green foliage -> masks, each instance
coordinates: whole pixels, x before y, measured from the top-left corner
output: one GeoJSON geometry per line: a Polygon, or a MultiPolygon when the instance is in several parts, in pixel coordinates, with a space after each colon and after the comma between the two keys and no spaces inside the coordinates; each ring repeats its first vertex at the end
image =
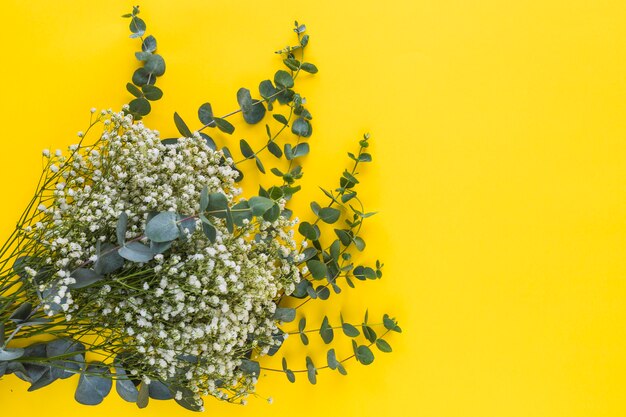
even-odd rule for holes
{"type": "Polygon", "coordinates": [[[76,401],[85,405],[95,405],[100,404],[109,393],[112,387],[112,382],[109,369],[105,364],[98,362],[92,362],[87,367],[80,377],[77,389],[76,388],[75,397],[76,401]]]}
{"type": "Polygon", "coordinates": [[[155,101],[162,98],[163,93],[159,88],[154,86],[156,79],[165,73],[165,61],[162,56],[155,53],[157,49],[157,43],[156,38],[152,35],[144,37],[146,30],[146,25],[145,21],[137,16],[139,13],[139,6],[133,7],[133,12],[122,16],[130,19],[129,28],[131,33],[130,38],[137,38],[141,40],[141,51],[135,53],[137,59],[142,63],[142,67],[136,69],[132,77],[132,83],[127,83],[126,88],[135,98],[129,104],[127,111],[137,120],[149,114],[151,110],[151,106],[148,100],[155,101]]]}

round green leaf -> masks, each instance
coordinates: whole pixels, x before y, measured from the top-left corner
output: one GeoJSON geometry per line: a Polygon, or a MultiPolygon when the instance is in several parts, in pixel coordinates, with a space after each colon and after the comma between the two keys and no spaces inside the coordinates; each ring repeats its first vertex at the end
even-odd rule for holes
{"type": "Polygon", "coordinates": [[[288,72],[283,70],[280,70],[275,73],[274,81],[277,86],[284,88],[292,88],[294,85],[294,81],[292,77],[288,72]]]}
{"type": "Polygon", "coordinates": [[[213,113],[211,105],[207,102],[208,103],[204,103],[199,107],[198,112],[198,116],[200,121],[205,125],[211,124],[213,121],[213,113]]]}
{"type": "Polygon", "coordinates": [[[177,225],[177,217],[176,213],[169,211],[159,213],[155,216],[147,223],[145,232],[146,236],[149,239],[156,242],[166,242],[174,240],[179,236],[179,231],[177,225]]]}
{"type": "Polygon", "coordinates": [[[153,74],[157,76],[162,76],[165,71],[165,62],[163,58],[159,54],[154,54],[147,57],[144,66],[144,70],[149,73],[153,74]]]}
{"type": "Polygon", "coordinates": [[[151,85],[144,85],[142,88],[143,93],[145,98],[152,101],[158,100],[162,98],[163,94],[162,90],[159,88],[155,86],[151,85]]]}
{"type": "Polygon", "coordinates": [[[357,347],[355,351],[355,355],[358,361],[364,365],[368,365],[372,363],[374,360],[374,356],[370,348],[364,345],[361,345],[357,347]]]}
{"type": "Polygon", "coordinates": [[[307,138],[311,136],[312,132],[312,127],[309,121],[304,118],[300,117],[293,122],[291,130],[296,135],[307,138]]]}
{"type": "Polygon", "coordinates": [[[142,51],[147,52],[152,52],[156,51],[157,47],[157,43],[155,38],[151,35],[150,35],[145,38],[144,39],[142,43],[142,51]]]}
{"type": "MultiPolygon", "coordinates": [[[[151,109],[151,105],[150,105],[149,101],[144,98],[136,98],[129,103],[129,109],[131,113],[141,115],[139,116],[144,116],[150,113],[151,109]]],[[[147,86],[150,87],[152,86],[147,86]]]]}
{"type": "Polygon", "coordinates": [[[133,84],[138,86],[142,86],[148,84],[154,84],[156,80],[156,76],[151,74],[143,68],[139,68],[133,73],[132,80],[133,84]]]}
{"type": "Polygon", "coordinates": [[[104,364],[96,362],[91,364],[86,368],[86,372],[81,374],[75,394],[76,401],[85,405],[95,405],[100,404],[109,393],[112,387],[112,381],[107,374],[109,373],[108,366],[104,364]]]}

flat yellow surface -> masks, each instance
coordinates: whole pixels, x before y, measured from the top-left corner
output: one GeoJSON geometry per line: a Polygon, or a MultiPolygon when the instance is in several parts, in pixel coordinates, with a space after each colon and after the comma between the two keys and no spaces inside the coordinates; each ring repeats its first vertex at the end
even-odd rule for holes
{"type": "MultiPolygon", "coordinates": [[[[384,259],[385,278],[347,290],[331,304],[311,303],[306,315],[312,322],[324,312],[336,320],[340,311],[356,322],[368,306],[373,317],[388,312],[399,319],[405,333],[392,336],[393,354],[380,354],[369,368],[350,362],[347,377],[323,371],[315,387],[302,380],[291,386],[282,375],[264,376],[258,386],[259,395],[274,397],[274,405],[252,397],[247,408],[207,400],[207,416],[358,416],[493,417],[626,416],[626,264],[624,245],[626,234],[626,2],[616,0],[412,1],[144,1],[141,11],[167,62],[167,73],[159,82],[166,95],[145,122],[168,136],[175,134],[171,114],[176,110],[191,122],[200,103],[210,101],[218,114],[236,109],[235,91],[243,86],[253,89],[282,65],[272,52],[292,41],[291,26],[295,18],[307,24],[311,39],[308,58],[320,67],[320,73],[299,82],[315,118],[311,155],[304,160],[306,190],[298,198],[296,208],[308,218],[307,201],[323,198],[316,185],[331,187],[343,168],[345,154],[365,131],[371,131],[375,163],[362,169],[367,204],[380,213],[367,225],[368,253],[362,260],[384,259]]],[[[124,88],[136,64],[132,55],[139,43],[127,38],[127,23],[118,17],[129,10],[133,2],[35,1],[3,0],[0,21],[1,145],[0,159],[1,233],[6,236],[29,196],[39,173],[41,148],[62,148],[75,141],[74,133],[87,127],[89,107],[118,107],[130,99],[124,88]]],[[[130,415],[176,416],[190,414],[170,402],[153,402],[145,412],[111,395],[101,406],[90,408],[73,404],[74,378],[28,394],[26,384],[10,376],[0,382],[1,415],[101,416],[130,415]]],[[[304,364],[304,354],[294,337],[284,350],[291,362],[304,364]]],[[[230,139],[263,140],[263,131],[243,129],[230,139]]],[[[321,359],[324,351],[316,344],[306,352],[321,359]]],[[[349,350],[349,341],[337,338],[338,350],[349,350]]]]}

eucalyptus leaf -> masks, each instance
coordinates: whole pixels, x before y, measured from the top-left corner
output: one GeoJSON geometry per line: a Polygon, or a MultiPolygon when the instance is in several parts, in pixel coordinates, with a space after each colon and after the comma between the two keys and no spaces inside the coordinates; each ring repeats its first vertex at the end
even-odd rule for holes
{"type": "Polygon", "coordinates": [[[199,107],[198,112],[198,117],[201,122],[205,125],[209,125],[209,124],[213,123],[214,119],[213,118],[213,113],[211,105],[207,102],[208,103],[204,103],[199,107]]]}
{"type": "Polygon", "coordinates": [[[126,86],[127,90],[134,96],[138,98],[143,96],[143,94],[141,90],[131,83],[127,83],[126,86]]]}
{"type": "Polygon", "coordinates": [[[138,396],[136,403],[139,409],[140,408],[141,409],[147,407],[149,402],[150,397],[149,396],[149,386],[143,382],[142,382],[139,389],[138,396]]]}
{"type": "Polygon", "coordinates": [[[316,381],[317,370],[312,360],[308,355],[306,358],[306,360],[307,376],[310,383],[312,384],[316,384],[317,380],[316,381]]]}
{"type": "Polygon", "coordinates": [[[274,78],[274,82],[278,87],[287,88],[292,88],[294,85],[294,81],[292,76],[286,71],[282,70],[278,70],[275,74],[274,78]]]}
{"type": "Polygon", "coordinates": [[[15,323],[20,323],[26,320],[31,315],[32,309],[32,304],[29,302],[23,302],[17,307],[9,317],[9,320],[15,323]]]}
{"type": "Polygon", "coordinates": [[[386,353],[392,352],[392,349],[388,342],[383,339],[377,339],[376,341],[376,345],[379,350],[386,353]]]}
{"type": "Polygon", "coordinates": [[[273,118],[283,125],[288,125],[288,121],[286,117],[284,115],[280,114],[273,114],[273,118]]]}
{"type": "Polygon", "coordinates": [[[157,43],[155,38],[151,35],[150,35],[145,38],[144,39],[142,43],[142,51],[147,52],[152,52],[156,51],[157,47],[157,43]]]}
{"type": "Polygon", "coordinates": [[[219,130],[220,130],[225,133],[230,134],[234,132],[235,128],[231,123],[226,120],[222,118],[214,117],[214,121],[219,130]]]}
{"type": "Polygon", "coordinates": [[[326,345],[333,341],[334,336],[334,332],[331,325],[330,324],[328,318],[325,316],[322,322],[322,324],[319,331],[320,335],[326,345]]]}
{"type": "Polygon", "coordinates": [[[237,100],[239,104],[245,121],[249,124],[255,124],[261,121],[265,114],[266,110],[262,103],[258,100],[253,100],[249,90],[244,88],[240,88],[237,93],[237,100]]]}
{"type": "Polygon", "coordinates": [[[321,279],[325,278],[328,274],[327,268],[325,264],[317,259],[311,259],[306,262],[306,264],[314,279],[321,279]]]}
{"type": "Polygon", "coordinates": [[[163,94],[162,90],[159,88],[153,85],[145,85],[141,87],[145,98],[152,101],[158,100],[162,98],[163,94]]]}
{"type": "Polygon", "coordinates": [[[179,236],[179,232],[177,224],[177,217],[176,213],[170,211],[166,211],[160,213],[154,217],[147,223],[145,232],[146,236],[149,239],[156,242],[166,242],[174,240],[179,236]]]}
{"type": "Polygon", "coordinates": [[[97,259],[94,265],[94,271],[98,274],[105,275],[114,272],[123,267],[124,263],[124,259],[120,256],[117,250],[116,246],[110,243],[105,243],[100,246],[97,259]]]}
{"type": "Polygon", "coordinates": [[[265,80],[260,83],[259,88],[259,92],[261,96],[262,97],[267,100],[272,100],[270,101],[276,100],[274,96],[279,90],[275,88],[271,81],[269,80],[265,80]]]}
{"type": "Polygon", "coordinates": [[[302,70],[313,74],[318,72],[318,71],[317,67],[313,64],[309,63],[302,63],[300,67],[302,70]]]}
{"type": "Polygon", "coordinates": [[[320,219],[326,223],[331,224],[335,223],[339,218],[341,213],[338,209],[331,207],[323,207],[325,208],[321,208],[317,214],[320,219]]]}
{"type": "Polygon", "coordinates": [[[253,215],[258,216],[262,215],[274,206],[274,201],[265,197],[255,196],[250,198],[248,202],[251,209],[253,215]]]}
{"type": "Polygon", "coordinates": [[[132,33],[139,36],[135,36],[135,37],[142,36],[146,29],[146,25],[144,21],[140,18],[133,16],[129,25],[129,28],[132,33]]]}
{"type": "Polygon", "coordinates": [[[254,152],[248,143],[245,139],[241,139],[240,142],[240,149],[242,154],[246,159],[250,159],[254,158],[255,154],[254,152]]]}
{"type": "Polygon", "coordinates": [[[355,356],[358,361],[363,365],[367,365],[371,364],[374,360],[374,356],[371,350],[368,346],[363,345],[359,345],[355,350],[355,356]]]}
{"type": "Polygon", "coordinates": [[[24,354],[24,349],[22,348],[0,348],[0,361],[11,361],[19,358],[23,356],[24,354]]]}
{"type": "Polygon", "coordinates": [[[112,387],[112,380],[110,379],[108,366],[102,363],[94,362],[87,366],[86,372],[82,373],[79,380],[78,386],[75,392],[75,398],[77,402],[86,405],[95,405],[100,404],[109,393],[112,387]]]}
{"type": "Polygon", "coordinates": [[[293,147],[292,150],[292,159],[295,158],[304,156],[308,154],[310,150],[309,144],[307,143],[300,143],[293,147]]]}
{"type": "Polygon", "coordinates": [[[124,245],[125,241],[125,235],[126,233],[128,220],[128,216],[126,212],[121,212],[118,218],[118,220],[116,226],[116,234],[117,240],[119,245],[124,245]]]}
{"type": "Polygon", "coordinates": [[[147,262],[153,259],[154,255],[153,251],[147,246],[139,242],[131,242],[126,245],[118,249],[119,255],[125,259],[134,262],[147,262]]]}
{"type": "Polygon", "coordinates": [[[327,363],[329,368],[333,370],[337,369],[338,364],[339,366],[339,362],[336,358],[336,354],[334,349],[330,349],[327,353],[327,363]]]}
{"type": "Polygon", "coordinates": [[[69,288],[78,289],[82,288],[87,287],[105,278],[104,276],[91,269],[85,268],[78,268],[72,272],[70,276],[75,279],[76,282],[68,285],[69,288]]]}
{"type": "Polygon", "coordinates": [[[291,322],[295,319],[296,311],[294,308],[287,308],[277,307],[274,313],[273,318],[275,320],[277,320],[283,322],[291,322]]]}
{"type": "Polygon", "coordinates": [[[260,374],[260,365],[257,361],[253,361],[245,359],[243,359],[240,366],[239,367],[243,373],[249,375],[258,377],[260,374]]]}
{"type": "Polygon", "coordinates": [[[148,56],[145,62],[144,66],[144,70],[149,73],[158,76],[162,76],[165,72],[165,68],[166,68],[164,59],[160,55],[156,54],[151,54],[153,55],[148,56]]]}
{"type": "Polygon", "coordinates": [[[300,136],[306,138],[311,136],[312,132],[312,127],[309,121],[302,117],[300,117],[293,122],[291,130],[295,135],[300,136]]]}
{"type": "Polygon", "coordinates": [[[184,137],[188,138],[193,136],[192,133],[184,121],[181,117],[176,111],[174,114],[174,121],[177,128],[180,134],[184,137]]]}
{"type": "Polygon", "coordinates": [[[149,385],[148,388],[150,398],[158,400],[169,400],[175,398],[172,392],[168,386],[162,382],[157,380],[152,380],[149,385]]]}
{"type": "Polygon", "coordinates": [[[155,75],[151,74],[142,67],[137,69],[133,74],[132,79],[133,84],[138,86],[142,86],[147,84],[151,85],[155,83],[156,79],[155,75]]]}

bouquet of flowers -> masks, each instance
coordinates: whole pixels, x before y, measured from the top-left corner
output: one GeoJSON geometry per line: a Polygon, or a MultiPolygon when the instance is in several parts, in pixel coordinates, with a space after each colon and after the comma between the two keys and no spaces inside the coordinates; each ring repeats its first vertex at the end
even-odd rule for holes
{"type": "MultiPolygon", "coordinates": [[[[339,294],[342,285],[382,277],[382,264],[357,265],[352,256],[366,247],[360,232],[363,221],[374,214],[365,210],[356,192],[359,165],[371,162],[368,134],[359,141],[358,152],[348,154],[352,165],[342,173],[337,189],[325,190],[326,203],[311,202],[311,221],[301,221],[287,206],[304,172],[298,160],[308,154],[312,115],[294,85],[300,73],[317,73],[317,67],[303,59],[309,40],[305,26],[295,23],[296,44],[278,51],[286,68],[259,84],[259,100],[245,87],[237,91],[238,109],[218,118],[208,102],[198,108],[199,128],[192,130],[177,113],[173,117],[181,137],[163,139],[140,121],[164,93],[154,84],[165,71],[165,60],[158,54],[155,36],[146,36],[146,25],[135,6],[129,15],[131,35],[142,43],[136,57],[141,62],[126,90],[135,97],[120,111],[92,109],[90,126],[66,152],[43,150],[44,168],[35,193],[0,252],[0,377],[11,373],[31,384],[29,390],[39,389],[59,379],[79,375],[75,398],[81,404],[98,405],[114,387],[123,399],[144,408],[151,399],[172,399],[190,411],[203,409],[202,395],[241,404],[253,392],[263,369],[259,358],[276,354],[288,335],[281,326],[296,319],[296,309],[310,300],[331,300],[331,291],[339,294]],[[239,142],[240,159],[205,133],[209,128],[231,135],[236,128],[227,119],[240,114],[246,124],[259,124],[271,111],[274,127],[266,124],[267,141],[255,151],[244,138],[239,142]],[[250,160],[263,175],[268,158],[277,165],[269,169],[277,184],[249,198],[242,198],[243,164],[250,160]],[[323,237],[321,224],[335,225],[323,237]],[[286,307],[291,299],[301,300],[296,307],[286,307]]],[[[373,346],[386,353],[392,350],[384,334],[401,331],[395,319],[385,315],[380,324],[385,330],[379,335],[366,315],[363,323],[332,326],[326,316],[317,331],[326,345],[332,342],[336,329],[352,339],[353,356],[341,359],[329,348],[325,366],[318,366],[307,355],[304,369],[292,370],[284,358],[282,372],[293,383],[299,371],[315,384],[318,369],[327,368],[346,374],[344,362],[353,358],[366,366],[374,360],[373,346]]],[[[301,318],[296,331],[304,345],[308,344],[306,320],[301,318]]]]}

